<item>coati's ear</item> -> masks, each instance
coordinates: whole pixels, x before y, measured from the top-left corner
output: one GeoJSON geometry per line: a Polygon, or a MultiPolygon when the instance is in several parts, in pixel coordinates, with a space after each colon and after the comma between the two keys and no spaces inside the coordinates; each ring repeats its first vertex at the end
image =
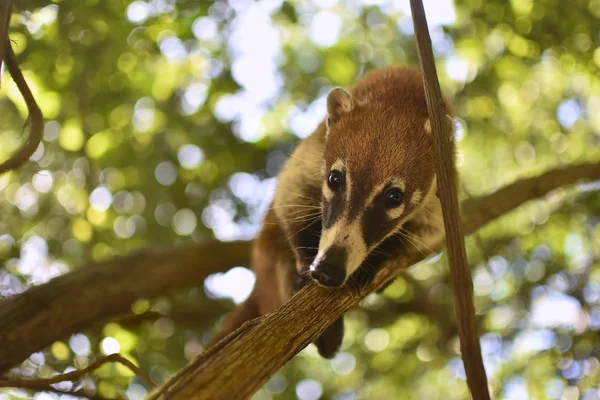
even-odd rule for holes
{"type": "Polygon", "coordinates": [[[344,114],[350,112],[354,106],[352,98],[349,92],[339,86],[331,90],[327,98],[327,110],[328,114],[326,122],[327,128],[328,128],[344,114]]]}
{"type": "MultiPolygon", "coordinates": [[[[450,128],[449,133],[450,131],[450,139],[451,141],[454,137],[455,129],[454,120],[450,115],[446,115],[446,122],[449,126],[450,128]]],[[[424,125],[424,129],[430,136],[432,133],[431,124],[429,118],[425,121],[424,125]]]]}

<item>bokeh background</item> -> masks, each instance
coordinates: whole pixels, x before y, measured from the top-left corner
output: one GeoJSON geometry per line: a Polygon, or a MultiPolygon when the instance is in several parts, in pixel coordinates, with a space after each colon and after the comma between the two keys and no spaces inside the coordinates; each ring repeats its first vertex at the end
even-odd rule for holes
{"type": "MultiPolygon", "coordinates": [[[[256,233],[273,193],[278,172],[296,142],[310,134],[325,114],[325,95],[334,86],[350,86],[363,72],[379,66],[417,63],[409,0],[242,0],[220,1],[164,0],[30,0],[17,3],[9,32],[21,66],[46,118],[43,142],[27,165],[0,178],[0,297],[8,297],[90,263],[119,256],[144,247],[216,239],[226,241],[251,239],[256,233]]],[[[457,117],[459,158],[463,197],[485,194],[515,180],[559,166],[600,158],[600,0],[429,0],[425,2],[442,89],[452,99],[457,117]]],[[[545,198],[530,202],[467,239],[484,360],[496,399],[600,399],[599,336],[600,318],[600,185],[595,183],[557,190],[545,198]]],[[[257,393],[254,399],[468,399],[468,393],[458,343],[447,262],[443,254],[414,267],[379,296],[371,296],[349,313],[343,350],[332,362],[319,358],[312,344],[294,358],[257,393]]],[[[255,278],[245,266],[209,277],[204,285],[133,304],[131,317],[73,335],[30,357],[19,370],[24,376],[43,377],[84,367],[101,355],[118,351],[134,361],[156,381],[161,383],[204,349],[222,315],[248,296],[255,278]]],[[[7,159],[22,142],[26,108],[8,74],[4,72],[0,94],[0,160],[7,159]]],[[[105,365],[84,382],[106,398],[143,399],[149,388],[121,365],[105,365]]],[[[0,388],[0,399],[68,399],[55,394],[0,388]]]]}

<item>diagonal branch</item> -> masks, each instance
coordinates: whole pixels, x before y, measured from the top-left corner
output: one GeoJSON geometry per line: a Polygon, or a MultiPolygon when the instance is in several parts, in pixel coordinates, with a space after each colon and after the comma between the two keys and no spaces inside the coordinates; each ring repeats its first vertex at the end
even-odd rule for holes
{"type": "Polygon", "coordinates": [[[18,64],[9,39],[6,35],[6,38],[0,37],[0,41],[5,41],[5,49],[4,59],[6,66],[12,77],[27,106],[29,114],[30,128],[29,136],[25,144],[9,159],[0,165],[0,174],[17,168],[24,164],[34,153],[38,147],[42,138],[44,125],[42,113],[31,92],[23,76],[18,64]]]}
{"type": "MultiPolygon", "coordinates": [[[[130,304],[139,299],[157,297],[178,289],[201,283],[209,274],[224,271],[234,266],[248,264],[250,252],[250,242],[236,242],[226,243],[212,242],[208,244],[180,246],[163,249],[146,249],[127,256],[113,259],[102,263],[82,266],[75,271],[56,278],[45,284],[33,288],[21,294],[0,301],[0,374],[24,360],[31,354],[61,339],[97,324],[113,320],[130,314],[130,304]]],[[[524,202],[544,195],[552,190],[584,178],[595,180],[600,179],[600,162],[595,164],[584,164],[550,171],[537,177],[516,182],[488,195],[469,200],[463,204],[463,226],[466,234],[473,232],[490,221],[514,209],[524,202]]],[[[307,314],[314,314],[314,310],[307,314]]]]}
{"type": "MultiPolygon", "coordinates": [[[[157,385],[147,376],[133,363],[119,354],[112,354],[105,357],[98,359],[87,367],[83,369],[70,372],[43,379],[25,379],[5,377],[0,377],[0,387],[10,387],[30,389],[41,391],[54,389],[52,385],[62,382],[70,381],[74,383],[81,379],[84,375],[94,371],[104,364],[111,362],[115,362],[120,363],[128,368],[135,374],[141,377],[152,387],[157,385]]],[[[79,395],[79,392],[70,392],[66,391],[62,394],[75,394],[79,395]]]]}
{"type": "Polygon", "coordinates": [[[447,139],[450,135],[450,128],[447,119],[444,101],[438,79],[427,22],[422,0],[410,0],[416,42],[423,78],[429,119],[433,136],[434,151],[436,160],[436,175],[438,179],[438,188],[442,209],[448,258],[453,287],[453,291],[461,353],[466,373],[468,386],[473,398],[480,400],[488,400],[490,397],[477,330],[473,300],[473,284],[465,249],[456,186],[457,180],[452,145],[447,139]]]}
{"type": "MultiPolygon", "coordinates": [[[[297,353],[322,334],[326,328],[367,295],[379,289],[410,266],[423,259],[423,255],[411,255],[407,254],[382,268],[375,277],[373,282],[357,295],[346,288],[339,290],[327,290],[311,282],[275,312],[248,322],[202,354],[151,396],[151,400],[180,400],[201,399],[224,400],[249,398],[278,370],[297,353]]],[[[517,182],[489,196],[495,197],[496,205],[493,209],[486,208],[487,197],[473,199],[468,208],[476,215],[463,219],[464,234],[471,234],[488,222],[510,211],[524,201],[543,195],[565,183],[566,176],[570,175],[570,182],[574,182],[581,178],[600,179],[600,163],[549,172],[537,178],[545,182],[534,184],[536,189],[532,190],[527,183],[517,182]],[[523,191],[531,196],[519,196],[521,201],[509,201],[510,198],[523,191]]]]}
{"type": "Polygon", "coordinates": [[[114,400],[98,395],[93,395],[89,394],[84,390],[77,390],[73,391],[57,389],[52,386],[42,387],[30,390],[34,390],[42,392],[51,392],[60,395],[67,395],[72,397],[81,398],[88,400],[114,400]]]}

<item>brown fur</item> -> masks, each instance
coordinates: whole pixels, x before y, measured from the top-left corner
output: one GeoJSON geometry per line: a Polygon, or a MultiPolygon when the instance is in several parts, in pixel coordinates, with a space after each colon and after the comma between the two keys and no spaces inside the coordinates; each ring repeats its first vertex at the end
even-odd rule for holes
{"type": "MultiPolygon", "coordinates": [[[[441,208],[435,196],[435,163],[431,136],[425,127],[428,116],[420,73],[415,69],[407,67],[394,67],[373,71],[362,78],[350,93],[342,89],[334,89],[328,98],[328,119],[319,125],[313,134],[301,142],[286,163],[281,173],[272,207],[265,218],[263,226],[254,244],[251,263],[256,276],[256,285],[250,298],[231,315],[218,337],[222,337],[236,328],[246,320],[271,312],[287,301],[307,280],[309,266],[317,254],[321,232],[321,210],[326,177],[336,160],[345,160],[345,167],[351,172],[353,188],[359,188],[348,207],[363,207],[367,198],[376,186],[392,178],[401,180],[407,196],[402,213],[409,219],[402,228],[423,239],[422,245],[427,248],[426,238],[433,240],[440,234],[441,208]]],[[[322,356],[332,357],[339,347],[343,333],[343,322],[340,318],[316,343],[322,356]]],[[[396,242],[390,238],[380,243],[388,253],[394,254],[404,246],[403,242],[396,242]]],[[[372,276],[381,260],[369,257],[362,268],[372,276]]]]}
{"type": "Polygon", "coordinates": [[[374,185],[392,176],[402,176],[408,189],[426,191],[435,173],[435,160],[432,148],[430,135],[425,132],[424,125],[428,118],[426,101],[420,74],[417,70],[410,68],[391,68],[374,71],[361,80],[352,92],[355,99],[355,105],[352,111],[341,117],[331,129],[325,148],[327,170],[336,159],[343,158],[349,161],[348,169],[355,172],[353,176],[355,184],[363,188],[366,195],[374,185]],[[415,157],[419,157],[419,163],[415,162],[415,157]]]}

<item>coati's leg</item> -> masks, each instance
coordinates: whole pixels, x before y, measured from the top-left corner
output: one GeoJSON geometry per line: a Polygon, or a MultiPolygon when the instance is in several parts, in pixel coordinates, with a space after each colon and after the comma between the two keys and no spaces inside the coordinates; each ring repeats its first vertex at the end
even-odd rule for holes
{"type": "MultiPolygon", "coordinates": [[[[344,331],[344,321],[343,317],[341,317],[327,328],[314,343],[318,350],[319,354],[323,357],[328,359],[333,358],[340,348],[343,341],[344,331]]],[[[294,293],[298,291],[308,283],[311,279],[308,265],[305,265],[300,271],[296,279],[294,293]]]]}
{"type": "Polygon", "coordinates": [[[293,287],[290,283],[291,276],[296,276],[294,255],[274,212],[270,210],[265,217],[265,221],[253,244],[251,258],[251,265],[256,277],[254,289],[248,299],[228,315],[214,341],[224,337],[236,329],[246,321],[273,311],[287,301],[293,294],[293,287]]]}
{"type": "Polygon", "coordinates": [[[327,328],[314,343],[318,350],[319,354],[323,357],[328,359],[333,358],[341,346],[344,334],[344,321],[343,317],[341,317],[327,328]]]}
{"type": "MultiPolygon", "coordinates": [[[[320,355],[325,358],[330,359],[336,354],[342,344],[344,333],[344,322],[343,317],[341,317],[327,328],[314,343],[316,346],[320,355]]],[[[298,291],[311,280],[310,276],[308,272],[308,267],[298,275],[295,285],[295,292],[298,291]]]]}

